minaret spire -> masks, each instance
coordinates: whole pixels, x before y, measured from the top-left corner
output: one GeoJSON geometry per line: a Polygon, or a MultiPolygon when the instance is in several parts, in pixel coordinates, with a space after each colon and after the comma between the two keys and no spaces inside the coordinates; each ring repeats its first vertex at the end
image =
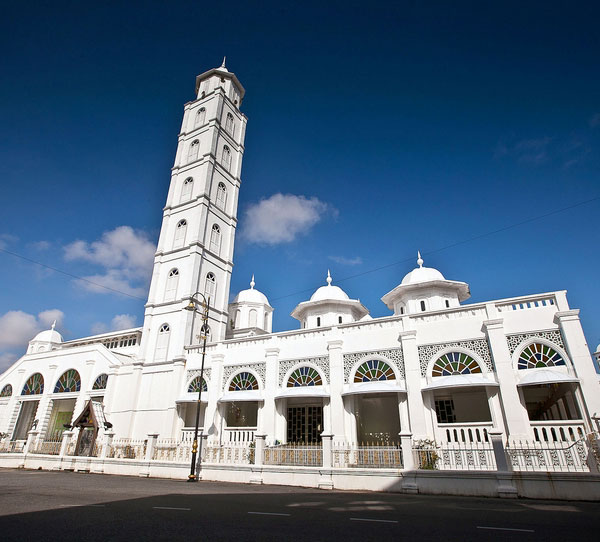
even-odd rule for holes
{"type": "Polygon", "coordinates": [[[418,256],[417,263],[420,268],[422,268],[423,264],[424,263],[420,253],[420,251],[418,251],[418,256]]]}
{"type": "Polygon", "coordinates": [[[253,273],[252,276],[250,284],[251,289],[254,289],[255,283],[255,278],[253,273]]]}
{"type": "Polygon", "coordinates": [[[328,284],[328,286],[330,286],[332,281],[332,278],[330,274],[330,270],[328,268],[327,278],[326,280],[328,284]]]}
{"type": "Polygon", "coordinates": [[[56,319],[55,319],[52,324],[51,327],[52,330],[54,330],[56,326],[56,319]]]}
{"type": "Polygon", "coordinates": [[[226,68],[226,56],[224,56],[222,63],[221,68],[226,68]]]}

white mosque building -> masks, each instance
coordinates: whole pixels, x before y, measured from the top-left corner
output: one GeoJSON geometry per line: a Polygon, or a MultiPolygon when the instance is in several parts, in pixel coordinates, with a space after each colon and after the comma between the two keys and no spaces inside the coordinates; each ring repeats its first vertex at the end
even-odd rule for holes
{"type": "MultiPolygon", "coordinates": [[[[292,311],[299,329],[272,333],[273,307],[253,281],[230,302],[230,282],[247,117],[240,111],[245,91],[238,78],[223,65],[196,77],[196,98],[186,104],[155,259],[143,327],[67,341],[53,328],[33,337],[24,356],[0,376],[0,431],[8,442],[24,441],[33,427],[39,439],[54,437],[74,425],[89,429],[92,440],[110,429],[118,438],[144,439],[150,434],[179,441],[189,440],[194,428],[199,386],[203,389],[200,426],[212,444],[250,441],[263,434],[268,446],[280,443],[318,443],[325,434],[336,442],[389,444],[397,442],[399,433],[411,433],[413,438],[445,442],[486,441],[489,430],[500,430],[509,439],[572,441],[591,430],[600,410],[600,385],[579,319],[579,311],[569,306],[565,290],[471,304],[469,284],[445,278],[440,271],[425,266],[420,254],[415,267],[382,300],[392,314],[372,319],[367,308],[336,285],[328,272],[324,285],[292,311]],[[210,299],[209,330],[202,380],[201,318],[198,311],[185,310],[197,292],[210,299]]],[[[81,439],[80,454],[89,452],[89,439],[81,439]]]]}

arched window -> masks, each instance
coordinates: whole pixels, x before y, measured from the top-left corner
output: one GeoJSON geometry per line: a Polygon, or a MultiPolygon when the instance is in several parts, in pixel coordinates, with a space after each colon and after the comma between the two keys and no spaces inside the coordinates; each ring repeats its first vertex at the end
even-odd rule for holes
{"type": "Polygon", "coordinates": [[[341,324],[342,324],[342,316],[338,316],[338,323],[341,324]]]}
{"type": "Polygon", "coordinates": [[[44,390],[44,379],[40,373],[35,373],[28,379],[23,388],[21,395],[35,395],[42,394],[44,390]]]}
{"type": "Polygon", "coordinates": [[[450,301],[447,299],[445,299],[445,304],[446,308],[449,308],[450,306],[450,301]]]}
{"type": "Polygon", "coordinates": [[[379,360],[368,360],[360,365],[355,372],[354,383],[368,382],[373,381],[378,381],[395,380],[395,373],[386,362],[379,360]]]}
{"type": "Polygon", "coordinates": [[[478,363],[470,355],[460,352],[451,352],[443,355],[437,359],[433,366],[432,373],[433,377],[465,374],[482,373],[482,371],[478,363]]]}
{"type": "Polygon", "coordinates": [[[183,202],[188,201],[190,198],[192,193],[193,183],[193,177],[189,177],[184,180],[182,188],[181,196],[180,201],[183,202]]]}
{"type": "Polygon", "coordinates": [[[228,146],[224,146],[222,152],[222,161],[221,161],[224,168],[228,171],[230,171],[231,167],[231,152],[228,146]]]}
{"type": "Polygon", "coordinates": [[[176,228],[174,242],[174,248],[179,248],[183,246],[185,242],[185,239],[187,227],[187,222],[184,218],[177,223],[176,228]]]}
{"type": "Polygon", "coordinates": [[[165,292],[165,296],[164,301],[171,301],[175,299],[177,291],[179,277],[179,273],[178,269],[174,268],[169,273],[167,280],[165,292]]]}
{"type": "Polygon", "coordinates": [[[54,389],[54,393],[61,393],[76,392],[80,391],[81,385],[81,381],[79,373],[74,369],[70,369],[61,375],[56,384],[54,389]]]}
{"type": "Polygon", "coordinates": [[[566,365],[565,361],[557,351],[551,347],[540,343],[533,343],[525,348],[519,356],[518,365],[518,370],[558,366],[562,366],[566,365]]]}
{"type": "Polygon", "coordinates": [[[238,330],[241,325],[241,310],[237,309],[235,315],[234,327],[238,330]]]}
{"type": "Polygon", "coordinates": [[[107,388],[108,375],[104,373],[99,375],[94,382],[92,389],[95,390],[103,390],[107,388]]]}
{"type": "Polygon", "coordinates": [[[188,154],[188,162],[195,161],[198,157],[200,144],[199,140],[196,139],[190,144],[188,154]]]}
{"type": "Polygon", "coordinates": [[[256,327],[257,325],[257,312],[254,308],[249,311],[249,327],[256,327]]]}
{"type": "Polygon", "coordinates": [[[165,323],[159,328],[156,346],[155,359],[160,360],[166,359],[167,355],[170,333],[170,329],[169,325],[165,323]]]}
{"type": "Polygon", "coordinates": [[[189,384],[187,392],[190,393],[198,393],[200,390],[200,383],[202,383],[202,392],[206,392],[208,391],[207,384],[204,378],[201,379],[201,377],[197,376],[189,384]]]}
{"type": "Polygon", "coordinates": [[[221,232],[220,227],[216,224],[214,224],[211,229],[210,246],[210,250],[219,256],[221,241],[221,232]]]}
{"type": "Polygon", "coordinates": [[[321,386],[323,383],[320,374],[314,368],[307,366],[303,366],[294,370],[287,381],[287,387],[316,386],[321,386]]]}
{"type": "Polygon", "coordinates": [[[232,114],[231,113],[227,113],[226,119],[225,128],[228,134],[233,137],[234,135],[234,119],[232,114]]]}
{"type": "Polygon", "coordinates": [[[400,313],[402,316],[405,312],[405,308],[402,304],[400,307],[400,313]]]}
{"type": "Polygon", "coordinates": [[[229,391],[259,390],[257,379],[252,373],[248,372],[239,372],[231,381],[229,387],[229,391]]]}
{"type": "Polygon", "coordinates": [[[426,311],[426,304],[424,300],[422,300],[421,299],[420,304],[421,311],[426,311]]]}
{"type": "Polygon", "coordinates": [[[320,327],[321,323],[321,318],[319,317],[316,318],[316,323],[317,327],[320,327]]]}
{"type": "Polygon", "coordinates": [[[195,118],[195,122],[194,126],[197,127],[202,125],[205,121],[206,109],[203,107],[197,111],[195,118]]]}
{"type": "Polygon", "coordinates": [[[1,392],[0,393],[0,398],[4,398],[12,396],[12,386],[9,384],[8,384],[3,387],[1,392]]]}
{"type": "Polygon", "coordinates": [[[216,206],[222,210],[225,210],[227,194],[227,190],[224,183],[220,182],[218,185],[216,197],[216,206]]]}
{"type": "Polygon", "coordinates": [[[216,278],[214,273],[210,272],[206,274],[205,287],[205,297],[213,301],[214,304],[214,300],[216,293],[216,278]]]}

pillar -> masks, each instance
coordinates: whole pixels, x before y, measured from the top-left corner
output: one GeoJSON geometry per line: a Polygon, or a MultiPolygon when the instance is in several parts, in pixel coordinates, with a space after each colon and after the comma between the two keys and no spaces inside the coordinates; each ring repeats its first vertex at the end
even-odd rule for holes
{"type": "Polygon", "coordinates": [[[428,437],[424,400],[421,390],[421,375],[419,358],[416,338],[417,334],[416,330],[408,330],[400,333],[399,335],[402,346],[404,360],[408,407],[410,426],[403,429],[410,430],[416,439],[423,439],[428,437]]]}
{"type": "Polygon", "coordinates": [[[345,441],[344,419],[345,415],[343,399],[342,395],[344,382],[344,377],[343,356],[342,352],[343,340],[329,340],[328,345],[330,372],[330,384],[329,420],[329,430],[336,441],[345,441]]]}
{"type": "Polygon", "coordinates": [[[266,371],[263,393],[264,401],[261,409],[260,424],[257,431],[274,439],[275,434],[275,426],[277,413],[275,395],[279,387],[278,361],[280,349],[276,347],[265,349],[266,371]]]}
{"type": "Polygon", "coordinates": [[[498,497],[509,498],[517,498],[517,491],[512,482],[512,473],[508,463],[503,441],[503,431],[499,429],[494,429],[489,431],[489,434],[491,441],[497,467],[498,493],[498,497]]]}

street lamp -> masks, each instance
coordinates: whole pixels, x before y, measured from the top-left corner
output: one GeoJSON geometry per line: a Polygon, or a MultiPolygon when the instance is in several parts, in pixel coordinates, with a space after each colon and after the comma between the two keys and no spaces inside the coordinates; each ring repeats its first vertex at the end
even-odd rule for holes
{"type": "Polygon", "coordinates": [[[196,416],[194,436],[192,447],[192,454],[190,472],[188,478],[188,482],[197,482],[198,480],[196,473],[196,456],[198,456],[198,464],[201,465],[201,447],[198,449],[198,436],[201,404],[202,390],[204,382],[204,369],[205,355],[207,335],[209,330],[207,322],[209,317],[210,297],[207,299],[201,292],[196,292],[190,299],[189,304],[184,308],[193,312],[190,341],[190,348],[193,344],[193,340],[195,316],[198,304],[202,307],[201,315],[203,322],[201,328],[202,348],[201,368],[200,375],[200,381],[196,411],[196,416]],[[201,302],[196,298],[198,295],[202,298],[201,302]]]}

